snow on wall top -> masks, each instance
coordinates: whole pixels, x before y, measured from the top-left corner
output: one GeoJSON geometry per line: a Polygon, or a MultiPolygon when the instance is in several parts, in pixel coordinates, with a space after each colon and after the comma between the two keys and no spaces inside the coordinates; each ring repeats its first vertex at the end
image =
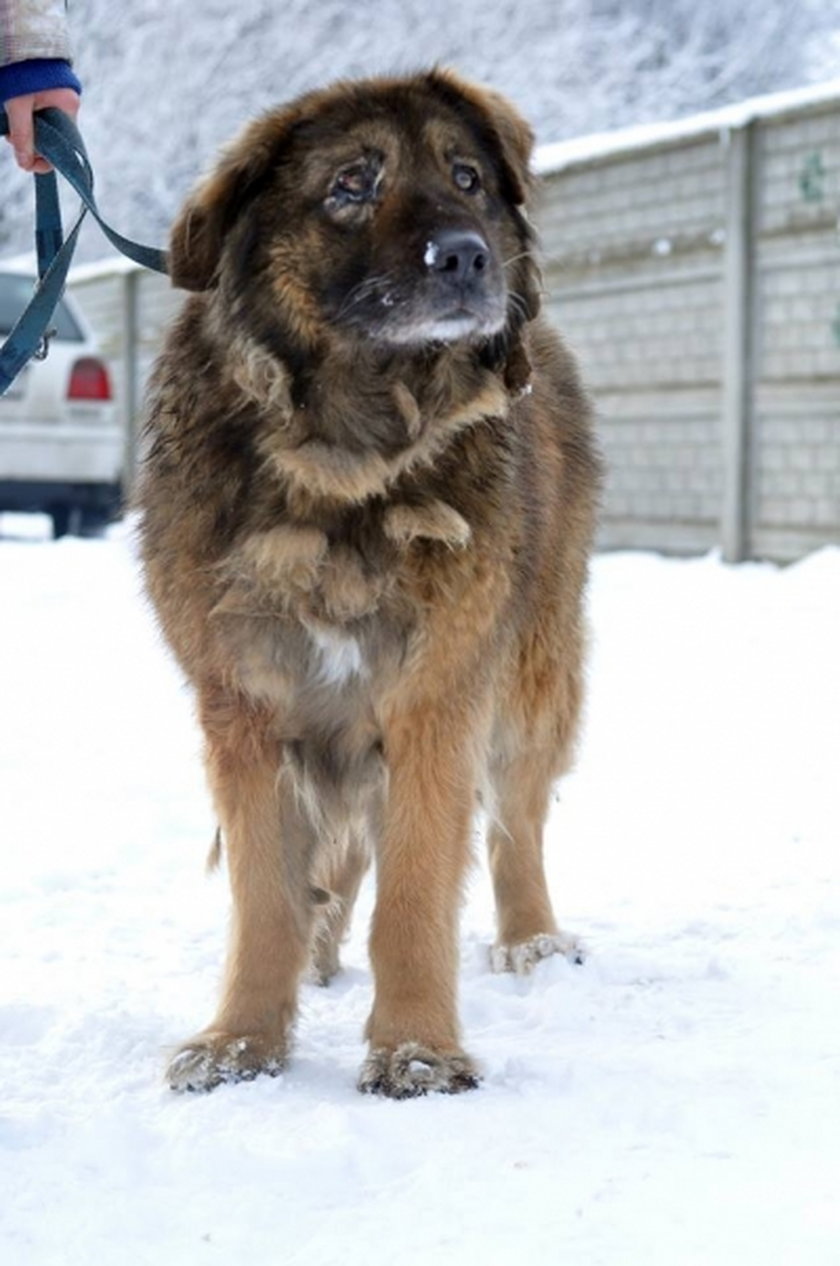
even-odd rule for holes
{"type": "Polygon", "coordinates": [[[709,133],[719,132],[724,136],[731,130],[742,128],[755,119],[771,117],[809,106],[835,102],[840,104],[840,77],[804,88],[750,98],[716,110],[703,112],[680,119],[637,125],[628,128],[585,135],[536,147],[533,167],[540,176],[557,173],[570,166],[590,162],[620,154],[681,141],[709,133]]]}

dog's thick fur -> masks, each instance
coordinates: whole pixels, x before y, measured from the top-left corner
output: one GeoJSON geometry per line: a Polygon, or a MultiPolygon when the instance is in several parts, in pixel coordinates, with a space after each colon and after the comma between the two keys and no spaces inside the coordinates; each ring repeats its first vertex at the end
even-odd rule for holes
{"type": "Polygon", "coordinates": [[[360,1088],[396,1097],[472,1087],[479,1075],[461,1046],[456,1010],[457,916],[477,803],[488,810],[490,857],[498,914],[495,967],[526,971],[544,954],[575,949],[556,926],[543,871],[541,837],[550,788],[570,759],[582,693],[582,604],[598,474],[588,406],[570,355],[539,315],[540,292],[528,219],[530,130],[508,103],[445,72],[337,85],[269,113],[249,126],[187,202],[171,233],[173,283],[194,291],[169,336],[149,393],[147,456],[138,494],[145,575],[164,633],[197,693],[210,779],[235,902],[226,975],[218,1016],[169,1065],[172,1086],[191,1090],[283,1069],[300,980],[309,964],[324,984],[338,970],[338,947],[369,857],[375,855],[378,883],[370,946],[376,986],[360,1088]]]}

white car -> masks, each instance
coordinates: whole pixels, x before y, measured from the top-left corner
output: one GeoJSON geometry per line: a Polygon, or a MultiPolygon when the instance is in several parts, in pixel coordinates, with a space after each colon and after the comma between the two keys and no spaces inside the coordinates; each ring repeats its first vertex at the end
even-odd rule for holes
{"type": "MultiPolygon", "coordinates": [[[[100,527],[114,517],[120,505],[124,456],[122,431],[114,402],[109,373],[87,324],[67,295],[58,304],[51,325],[55,329],[45,361],[31,360],[0,400],[0,510],[40,511],[51,515],[55,537],[100,527]]],[[[31,297],[36,278],[0,264],[0,340],[8,334],[31,297]]]]}

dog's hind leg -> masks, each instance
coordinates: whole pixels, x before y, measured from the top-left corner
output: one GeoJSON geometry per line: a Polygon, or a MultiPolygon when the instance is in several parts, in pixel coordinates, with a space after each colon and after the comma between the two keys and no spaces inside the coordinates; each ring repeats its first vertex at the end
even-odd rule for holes
{"type": "Polygon", "coordinates": [[[491,953],[493,970],[528,974],[540,959],[559,952],[575,961],[582,961],[582,948],[576,940],[558,929],[549,896],[543,860],[543,827],[556,768],[555,752],[526,749],[494,770],[495,805],[488,835],[489,856],[497,911],[497,941],[491,953]]]}
{"type": "Polygon", "coordinates": [[[225,979],[219,1008],[213,1024],[182,1047],[170,1062],[167,1075],[173,1090],[207,1090],[223,1082],[251,1079],[261,1072],[276,1074],[284,1067],[295,1010],[299,978],[307,962],[312,916],[308,853],[311,837],[281,767],[282,746],[272,732],[271,716],[242,698],[218,692],[205,692],[199,701],[207,743],[207,770],[224,839],[233,899],[233,911],[225,979]]]}
{"type": "Polygon", "coordinates": [[[550,608],[522,640],[516,673],[506,698],[498,700],[497,723],[489,769],[494,800],[488,836],[488,847],[497,913],[497,940],[490,957],[494,970],[528,974],[539,960],[557,952],[579,963],[584,959],[581,944],[557,928],[548,890],[543,859],[543,832],[553,785],[571,763],[581,709],[583,636],[579,625],[553,618],[550,608]]]}

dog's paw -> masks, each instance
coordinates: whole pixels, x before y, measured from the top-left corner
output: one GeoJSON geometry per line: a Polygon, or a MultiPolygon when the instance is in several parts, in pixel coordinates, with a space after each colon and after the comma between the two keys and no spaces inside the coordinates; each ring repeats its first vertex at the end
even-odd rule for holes
{"type": "Polygon", "coordinates": [[[478,1070],[470,1058],[460,1051],[440,1052],[418,1043],[408,1042],[393,1051],[373,1050],[362,1067],[358,1085],[361,1092],[396,1099],[412,1098],[435,1092],[453,1094],[476,1088],[481,1080],[478,1070]]]}
{"type": "Polygon", "coordinates": [[[212,1090],[219,1085],[252,1080],[261,1074],[277,1076],[283,1071],[286,1059],[285,1048],[261,1035],[238,1035],[215,1031],[209,1031],[199,1035],[184,1045],[174,1056],[167,1067],[166,1079],[171,1089],[178,1092],[200,1092],[212,1090]]]}
{"type": "Polygon", "coordinates": [[[582,943],[574,937],[561,932],[554,934],[539,934],[521,943],[510,945],[505,944],[493,946],[490,951],[491,968],[495,973],[512,972],[519,976],[529,975],[540,961],[555,954],[560,954],[573,964],[580,965],[585,962],[586,952],[582,943]]]}

